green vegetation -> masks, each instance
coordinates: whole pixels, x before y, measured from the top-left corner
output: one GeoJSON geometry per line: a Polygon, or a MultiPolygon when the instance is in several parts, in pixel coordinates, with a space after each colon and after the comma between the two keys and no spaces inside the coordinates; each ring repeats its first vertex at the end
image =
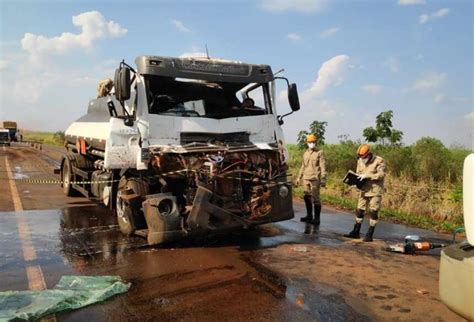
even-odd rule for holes
{"type": "Polygon", "coordinates": [[[401,144],[403,133],[404,132],[394,129],[392,124],[393,110],[388,110],[377,115],[376,120],[376,124],[375,128],[371,127],[365,128],[363,131],[363,135],[367,142],[378,143],[385,147],[387,140],[393,145],[401,144]]]}
{"type": "MultiPolygon", "coordinates": [[[[393,221],[441,231],[450,231],[462,225],[462,170],[463,160],[471,151],[459,147],[447,148],[436,138],[424,137],[410,146],[401,146],[397,144],[387,145],[376,145],[372,147],[375,154],[381,156],[386,160],[388,173],[385,182],[387,192],[383,198],[382,218],[389,218],[393,221]]],[[[323,188],[321,192],[321,198],[324,203],[348,210],[355,210],[358,194],[357,190],[342,183],[342,178],[349,169],[356,170],[356,150],[360,143],[345,139],[338,144],[327,144],[321,147],[325,154],[328,174],[327,188],[323,188]]],[[[301,159],[304,151],[294,144],[289,144],[288,148],[290,157],[289,164],[291,174],[295,177],[301,165],[301,159]]],[[[302,197],[302,189],[298,187],[294,189],[294,196],[302,197]]]]}
{"type": "Polygon", "coordinates": [[[58,131],[54,133],[50,132],[46,132],[30,131],[26,130],[22,131],[24,141],[28,141],[32,142],[52,145],[57,146],[64,146],[64,142],[65,138],[64,136],[64,132],[60,131],[58,131]]]}
{"type": "MultiPolygon", "coordinates": [[[[410,146],[403,146],[401,142],[404,132],[394,129],[392,123],[393,111],[389,110],[377,115],[374,127],[365,128],[362,133],[367,142],[374,143],[371,150],[385,159],[387,166],[387,175],[385,181],[386,192],[383,198],[381,215],[394,221],[431,229],[443,231],[451,231],[456,228],[463,225],[462,212],[462,175],[463,161],[470,151],[462,147],[446,148],[440,140],[430,137],[423,137],[410,146]]],[[[355,210],[359,191],[342,183],[342,179],[349,169],[355,170],[357,164],[356,151],[358,147],[362,142],[349,140],[349,135],[341,135],[339,144],[325,144],[324,140],[327,122],[313,121],[310,125],[310,131],[300,131],[298,138],[298,144],[287,146],[290,155],[289,166],[291,173],[295,179],[301,165],[302,156],[306,147],[305,140],[307,134],[312,133],[321,138],[318,143],[319,148],[323,150],[326,158],[326,167],[328,174],[327,187],[321,190],[321,198],[324,203],[349,210],[355,210]]],[[[295,196],[302,197],[303,191],[299,186],[293,190],[295,196]]]]}
{"type": "Polygon", "coordinates": [[[325,143],[325,137],[326,127],[328,123],[325,121],[322,122],[318,121],[314,121],[310,124],[309,128],[309,132],[304,130],[299,132],[298,135],[297,142],[297,146],[301,149],[305,149],[306,147],[306,138],[308,134],[312,134],[316,135],[317,139],[317,145],[324,145],[325,143]]]}

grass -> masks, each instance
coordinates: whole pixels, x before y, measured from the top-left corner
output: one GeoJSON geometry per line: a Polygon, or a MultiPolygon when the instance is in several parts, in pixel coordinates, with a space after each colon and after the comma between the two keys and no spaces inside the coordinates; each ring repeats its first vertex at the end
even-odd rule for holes
{"type": "Polygon", "coordinates": [[[55,132],[57,133],[48,132],[32,131],[24,130],[23,132],[22,130],[23,139],[24,141],[28,141],[38,143],[46,144],[56,146],[64,146],[64,137],[62,132],[55,132]]]}
{"type": "MultiPolygon", "coordinates": [[[[458,228],[463,226],[462,207],[462,192],[459,187],[442,183],[420,180],[415,181],[403,175],[397,176],[389,173],[385,181],[387,192],[384,194],[382,208],[379,213],[381,218],[387,219],[393,222],[406,224],[411,226],[443,232],[451,232],[458,228]]],[[[343,173],[332,172],[328,173],[327,188],[321,189],[321,199],[322,203],[341,209],[352,211],[356,210],[358,195],[357,191],[342,183],[343,173]]],[[[301,164],[302,152],[290,146],[290,158],[289,162],[290,171],[295,179],[301,164]]],[[[303,198],[303,187],[294,187],[293,191],[294,197],[303,198]]]]}
{"type": "MultiPolygon", "coordinates": [[[[404,224],[421,228],[443,232],[452,232],[456,229],[462,226],[462,222],[439,221],[431,217],[393,209],[386,208],[382,208],[379,213],[381,218],[386,219],[392,222],[404,224]]],[[[321,202],[335,207],[342,210],[355,211],[357,207],[357,199],[350,199],[321,192],[321,202]]],[[[303,198],[303,190],[300,186],[293,189],[293,195],[301,199],[303,198]]]]}

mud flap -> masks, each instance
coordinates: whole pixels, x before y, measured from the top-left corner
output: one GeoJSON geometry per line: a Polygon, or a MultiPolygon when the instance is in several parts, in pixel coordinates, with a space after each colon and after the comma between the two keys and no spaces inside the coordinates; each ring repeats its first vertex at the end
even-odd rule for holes
{"type": "Polygon", "coordinates": [[[184,230],[181,229],[181,218],[175,197],[170,194],[164,193],[145,196],[146,200],[142,203],[145,218],[148,228],[147,240],[149,245],[154,245],[176,240],[182,238],[185,234],[184,230]]]}
{"type": "Polygon", "coordinates": [[[202,186],[199,186],[196,192],[195,198],[193,203],[193,207],[188,218],[187,223],[191,231],[198,231],[201,233],[213,232],[219,230],[219,231],[238,228],[248,228],[249,226],[248,222],[244,219],[218,206],[211,203],[210,200],[213,194],[212,191],[202,186]]]}

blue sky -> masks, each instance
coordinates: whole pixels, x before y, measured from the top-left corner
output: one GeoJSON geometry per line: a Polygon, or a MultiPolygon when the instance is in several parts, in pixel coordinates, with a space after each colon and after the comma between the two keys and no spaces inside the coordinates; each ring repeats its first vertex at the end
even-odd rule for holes
{"type": "MultiPolygon", "coordinates": [[[[458,144],[472,147],[474,115],[473,60],[473,1],[388,0],[384,1],[276,0],[268,1],[186,1],[84,2],[0,1],[0,119],[16,119],[24,128],[44,130],[64,130],[68,124],[85,112],[88,100],[94,96],[97,81],[110,76],[121,59],[132,62],[137,55],[148,54],[176,56],[204,52],[207,43],[211,56],[248,62],[271,64],[274,70],[285,68],[285,76],[298,84],[303,109],[285,120],[284,130],[288,141],[295,142],[297,131],[307,128],[312,120],[328,121],[327,136],[329,142],[337,142],[339,134],[348,134],[353,139],[360,139],[363,128],[373,124],[377,114],[388,109],[394,110],[394,126],[404,132],[404,143],[409,144],[424,136],[435,136],[447,145],[458,144]]],[[[278,108],[281,113],[289,110],[285,100],[280,99],[278,108]]]]}

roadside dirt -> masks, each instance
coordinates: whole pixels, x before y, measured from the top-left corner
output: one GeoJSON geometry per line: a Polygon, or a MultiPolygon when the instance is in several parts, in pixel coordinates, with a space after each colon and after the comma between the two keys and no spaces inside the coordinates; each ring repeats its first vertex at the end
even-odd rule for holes
{"type": "Polygon", "coordinates": [[[337,246],[317,245],[303,245],[307,252],[302,252],[293,245],[282,245],[276,248],[264,250],[254,254],[261,263],[282,275],[290,285],[294,283],[295,293],[299,295],[301,305],[311,310],[318,310],[319,303],[315,303],[313,294],[316,290],[321,289],[320,293],[325,293],[325,289],[329,289],[329,295],[335,295],[343,297],[359,314],[370,316],[375,320],[446,321],[465,321],[449,310],[440,300],[438,292],[439,256],[431,254],[408,255],[389,253],[380,249],[386,243],[379,241],[369,244],[358,241],[347,241],[337,246]]]}

